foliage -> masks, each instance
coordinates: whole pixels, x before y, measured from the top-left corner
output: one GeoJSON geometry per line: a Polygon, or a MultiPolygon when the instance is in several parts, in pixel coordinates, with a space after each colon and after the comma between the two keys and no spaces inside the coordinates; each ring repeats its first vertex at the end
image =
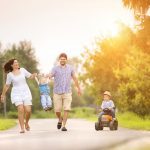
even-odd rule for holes
{"type": "MultiPolygon", "coordinates": [[[[84,73],[81,78],[81,79],[86,86],[90,86],[91,88],[92,94],[90,94],[95,96],[95,98],[93,99],[97,100],[105,90],[109,90],[113,92],[117,90],[119,82],[117,81],[119,81],[116,77],[116,76],[113,70],[122,68],[123,64],[125,60],[125,56],[129,53],[133,43],[134,35],[130,28],[126,26],[121,25],[120,32],[118,36],[114,37],[107,38],[107,37],[103,39],[99,39],[96,43],[96,49],[92,50],[90,50],[86,49],[86,53],[82,54],[84,62],[83,65],[84,69],[84,73]]],[[[114,96],[117,93],[113,93],[114,96]]]]}
{"type": "MultiPolygon", "coordinates": [[[[5,49],[0,53],[0,68],[1,66],[0,73],[0,91],[2,91],[2,86],[4,83],[3,78],[3,74],[4,74],[2,66],[10,59],[15,58],[19,61],[20,66],[26,68],[29,72],[34,73],[34,72],[38,72],[37,66],[38,64],[37,60],[35,56],[35,52],[33,48],[32,47],[31,43],[26,41],[21,41],[19,44],[15,44],[11,45],[5,49]]],[[[30,88],[33,94],[33,103],[35,108],[37,108],[39,107],[38,94],[37,95],[38,91],[39,93],[37,85],[35,81],[28,80],[30,88]]],[[[10,97],[10,91],[9,89],[7,96],[7,111],[15,109],[13,105],[11,104],[10,97]]],[[[0,106],[0,110],[2,113],[3,107],[3,105],[0,106]]],[[[6,78],[6,73],[5,76],[6,78]]]]}
{"type": "Polygon", "coordinates": [[[150,66],[150,55],[148,55],[144,53],[139,50],[135,49],[132,50],[134,51],[131,51],[129,56],[127,56],[127,61],[123,68],[118,71],[117,75],[120,81],[119,87],[118,90],[120,94],[121,92],[120,101],[118,101],[118,102],[120,110],[128,110],[136,113],[143,116],[146,115],[150,114],[150,109],[149,111],[150,103],[150,66]]]}
{"type": "Polygon", "coordinates": [[[150,108],[150,102],[149,98],[150,98],[149,92],[150,86],[150,55],[149,50],[150,52],[149,41],[149,31],[148,26],[150,25],[148,20],[145,29],[142,29],[137,32],[133,32],[130,28],[122,25],[120,31],[117,36],[113,37],[107,37],[96,41],[96,49],[91,50],[87,49],[84,51],[87,53],[82,54],[84,62],[83,65],[84,69],[84,73],[81,79],[89,88],[91,92],[95,97],[95,103],[99,104],[98,102],[101,94],[106,90],[112,91],[113,99],[117,107],[121,111],[129,111],[134,112],[142,116],[149,115],[150,113],[149,106],[150,108]],[[146,43],[142,37],[146,37],[145,38],[147,42],[146,43]]]}
{"type": "Polygon", "coordinates": [[[134,129],[143,130],[150,130],[150,118],[148,116],[144,118],[144,119],[134,113],[128,112],[124,112],[126,113],[118,113],[117,115],[119,123],[120,126],[122,127],[134,129]]]}
{"type": "Polygon", "coordinates": [[[11,119],[0,119],[0,130],[5,130],[10,128],[16,125],[17,124],[15,120],[11,119]]]}

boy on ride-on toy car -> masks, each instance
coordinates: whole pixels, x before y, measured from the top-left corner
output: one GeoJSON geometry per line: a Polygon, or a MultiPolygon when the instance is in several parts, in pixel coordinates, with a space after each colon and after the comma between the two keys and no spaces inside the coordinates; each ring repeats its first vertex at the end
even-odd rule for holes
{"type": "Polygon", "coordinates": [[[105,91],[103,95],[103,100],[101,106],[102,111],[100,112],[99,116],[99,120],[101,120],[102,115],[106,114],[106,113],[111,115],[114,121],[115,119],[115,106],[112,100],[111,99],[111,93],[109,91],[105,91]]]}

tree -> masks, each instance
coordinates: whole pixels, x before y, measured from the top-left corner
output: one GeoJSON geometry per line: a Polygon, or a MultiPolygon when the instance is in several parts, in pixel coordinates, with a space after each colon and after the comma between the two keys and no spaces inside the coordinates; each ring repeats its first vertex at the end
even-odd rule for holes
{"type": "MultiPolygon", "coordinates": [[[[3,62],[3,63],[9,60],[9,59],[16,58],[19,62],[21,67],[23,67],[27,69],[28,71],[33,72],[38,72],[38,71],[37,67],[38,63],[35,56],[35,52],[33,48],[32,47],[31,42],[23,41],[22,41],[18,44],[14,44],[10,46],[4,50],[0,53],[1,60],[5,60],[3,62]]],[[[39,99],[39,95],[36,93],[39,93],[38,88],[38,87],[35,81],[30,81],[29,84],[30,88],[32,92],[33,98],[33,107],[35,108],[39,108],[39,103],[40,103],[39,99]]],[[[7,102],[7,111],[12,110],[15,108],[11,105],[10,98],[10,91],[8,91],[7,102]]],[[[0,79],[2,79],[2,67],[0,70],[0,79]]],[[[2,80],[0,80],[0,88],[2,91],[2,80]]],[[[1,67],[2,65],[2,61],[0,63],[1,67]]]]}
{"type": "Polygon", "coordinates": [[[137,31],[136,38],[136,43],[144,53],[150,54],[150,16],[148,16],[144,19],[146,20],[142,23],[143,28],[137,31]]]}
{"type": "Polygon", "coordinates": [[[121,96],[119,101],[118,102],[118,103],[120,110],[125,111],[127,110],[130,111],[134,112],[141,116],[149,115],[150,113],[149,106],[150,108],[150,100],[149,102],[150,94],[150,56],[145,53],[144,53],[139,49],[136,47],[131,50],[130,54],[126,56],[127,58],[126,62],[123,67],[124,68],[120,69],[117,73],[117,76],[120,81],[118,92],[121,96]]]}
{"type": "Polygon", "coordinates": [[[150,6],[150,0],[122,0],[125,7],[127,7],[132,10],[134,11],[134,15],[137,21],[138,19],[139,23],[139,24],[136,25],[138,29],[144,28],[143,24],[145,21],[145,17],[146,19],[147,14],[146,14],[150,6]]]}
{"type": "Polygon", "coordinates": [[[121,30],[117,36],[101,39],[96,42],[96,49],[92,50],[87,49],[83,55],[84,61],[83,65],[84,73],[81,77],[84,84],[89,87],[90,91],[94,97],[95,101],[93,103],[98,104],[99,98],[101,93],[106,90],[111,90],[115,103],[120,111],[131,111],[141,116],[149,115],[150,113],[149,106],[150,108],[150,103],[149,99],[150,95],[150,56],[148,52],[149,48],[147,42],[150,39],[147,39],[146,42],[140,37],[148,37],[149,28],[148,30],[149,23],[146,23],[147,31],[146,28],[135,33],[129,28],[125,26],[122,26],[121,30]]]}
{"type": "Polygon", "coordinates": [[[122,0],[125,7],[127,7],[132,10],[133,10],[135,14],[138,13],[141,15],[146,15],[147,10],[148,11],[150,4],[150,0],[122,0]]]}
{"type": "Polygon", "coordinates": [[[92,50],[86,49],[86,50],[83,55],[83,59],[84,61],[83,66],[84,70],[82,71],[84,72],[81,78],[83,82],[86,86],[90,86],[95,100],[96,101],[105,90],[111,90],[114,96],[116,93],[115,91],[117,90],[119,82],[115,75],[114,70],[119,69],[120,69],[125,61],[125,55],[129,53],[130,49],[131,48],[135,38],[133,33],[131,29],[126,26],[122,25],[121,25],[120,29],[120,33],[115,37],[106,38],[96,41],[96,49],[92,50]]]}

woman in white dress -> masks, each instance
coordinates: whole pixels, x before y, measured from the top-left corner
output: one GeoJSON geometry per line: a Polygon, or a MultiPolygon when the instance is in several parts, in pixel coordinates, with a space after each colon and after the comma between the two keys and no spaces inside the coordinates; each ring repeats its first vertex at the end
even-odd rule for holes
{"type": "Polygon", "coordinates": [[[20,133],[25,133],[24,127],[28,132],[30,129],[30,127],[28,123],[30,118],[31,112],[32,100],[32,96],[29,88],[26,81],[26,78],[29,78],[34,79],[37,75],[36,73],[32,74],[27,71],[26,69],[22,68],[19,67],[19,64],[17,60],[15,59],[11,59],[4,65],[4,69],[7,74],[6,84],[4,86],[3,91],[1,96],[1,100],[3,103],[5,99],[5,95],[11,84],[12,84],[11,97],[11,101],[13,105],[14,103],[17,108],[18,112],[18,117],[21,129],[20,133]],[[24,117],[25,119],[25,124],[24,121],[24,117]]]}

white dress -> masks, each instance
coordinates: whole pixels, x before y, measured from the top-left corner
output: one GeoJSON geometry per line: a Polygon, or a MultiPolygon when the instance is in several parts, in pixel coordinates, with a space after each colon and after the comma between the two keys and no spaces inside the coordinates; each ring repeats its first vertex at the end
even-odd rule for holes
{"type": "Polygon", "coordinates": [[[26,78],[29,78],[31,76],[31,72],[30,74],[26,69],[22,68],[20,68],[20,73],[19,75],[15,75],[11,72],[10,71],[7,75],[6,84],[9,85],[12,83],[13,86],[11,92],[11,100],[12,104],[16,103],[17,102],[32,101],[32,96],[29,88],[26,81],[26,78]]]}

